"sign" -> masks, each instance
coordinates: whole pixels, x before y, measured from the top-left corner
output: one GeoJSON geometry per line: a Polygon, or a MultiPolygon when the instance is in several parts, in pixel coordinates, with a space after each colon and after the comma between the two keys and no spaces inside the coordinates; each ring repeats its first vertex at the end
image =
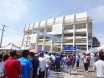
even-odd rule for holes
{"type": "Polygon", "coordinates": [[[38,34],[31,34],[31,42],[29,43],[36,43],[37,35],[38,34]]]}
{"type": "Polygon", "coordinates": [[[52,34],[62,34],[62,24],[54,24],[52,27],[52,34]]]}
{"type": "Polygon", "coordinates": [[[72,46],[66,45],[68,46],[64,46],[63,51],[76,51],[76,46],[72,46]]]}

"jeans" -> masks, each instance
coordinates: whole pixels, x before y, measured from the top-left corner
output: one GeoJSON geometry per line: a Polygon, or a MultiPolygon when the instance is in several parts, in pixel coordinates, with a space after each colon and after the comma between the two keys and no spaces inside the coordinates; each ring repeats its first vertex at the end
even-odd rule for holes
{"type": "Polygon", "coordinates": [[[85,72],[86,71],[88,71],[88,63],[84,63],[85,72]]]}
{"type": "Polygon", "coordinates": [[[62,61],[62,68],[64,68],[65,63],[66,62],[62,61]]]}
{"type": "Polygon", "coordinates": [[[58,64],[56,64],[56,68],[57,72],[60,71],[60,63],[58,64]]]}
{"type": "Polygon", "coordinates": [[[54,71],[49,69],[47,73],[48,74],[48,78],[53,78],[53,75],[54,71]]]}
{"type": "Polygon", "coordinates": [[[69,72],[67,73],[71,74],[71,69],[72,65],[67,65],[66,72],[69,72]]]}
{"type": "Polygon", "coordinates": [[[45,78],[49,77],[48,76],[48,74],[47,73],[49,68],[47,67],[46,66],[45,74],[45,78]]]}
{"type": "Polygon", "coordinates": [[[39,75],[38,78],[44,78],[45,76],[45,71],[41,71],[43,72],[39,71],[39,75]]]}
{"type": "Polygon", "coordinates": [[[76,62],[76,67],[79,67],[79,62],[76,62]]]}

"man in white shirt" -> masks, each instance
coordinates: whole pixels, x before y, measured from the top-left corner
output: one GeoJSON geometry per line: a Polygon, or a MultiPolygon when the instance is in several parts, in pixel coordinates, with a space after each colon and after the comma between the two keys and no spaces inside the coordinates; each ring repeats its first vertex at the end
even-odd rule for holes
{"type": "Polygon", "coordinates": [[[39,77],[37,78],[44,78],[45,74],[45,72],[46,60],[45,61],[44,54],[42,53],[40,53],[39,62],[39,70],[40,68],[39,73],[39,77]]]}
{"type": "Polygon", "coordinates": [[[0,77],[3,77],[4,75],[4,62],[2,60],[3,57],[1,53],[0,55],[0,77]]]}
{"type": "Polygon", "coordinates": [[[101,50],[99,53],[99,60],[96,62],[95,63],[93,67],[93,68],[96,72],[98,78],[104,78],[104,52],[101,50]]]}

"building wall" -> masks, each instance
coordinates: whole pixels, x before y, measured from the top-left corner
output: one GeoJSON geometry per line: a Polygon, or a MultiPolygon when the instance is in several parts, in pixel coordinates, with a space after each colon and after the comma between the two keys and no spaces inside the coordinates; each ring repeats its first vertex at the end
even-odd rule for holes
{"type": "Polygon", "coordinates": [[[90,44],[91,47],[92,43],[92,18],[87,16],[87,13],[85,12],[83,13],[75,14],[64,16],[59,17],[51,19],[50,19],[43,21],[37,22],[33,24],[26,25],[24,29],[24,33],[22,45],[23,46],[31,47],[37,49],[42,49],[48,51],[62,51],[63,46],[66,45],[74,45],[72,46],[76,45],[77,47],[77,48],[81,49],[85,48],[83,49],[88,49],[90,44]],[[55,34],[54,36],[58,37],[62,39],[62,42],[57,42],[59,41],[55,40],[49,38],[36,33],[33,33],[32,30],[33,29],[43,32],[47,33],[48,34],[52,35],[52,31],[53,25],[55,25],[56,24],[62,24],[62,34],[55,34]],[[31,39],[31,34],[37,34],[36,42],[32,44],[30,43],[31,39]]]}

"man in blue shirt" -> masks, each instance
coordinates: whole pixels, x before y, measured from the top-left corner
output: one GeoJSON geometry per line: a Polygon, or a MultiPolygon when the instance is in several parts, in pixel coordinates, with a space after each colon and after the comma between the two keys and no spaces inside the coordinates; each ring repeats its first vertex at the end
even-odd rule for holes
{"type": "Polygon", "coordinates": [[[57,53],[55,63],[57,72],[60,71],[60,64],[61,58],[57,53]]]}
{"type": "Polygon", "coordinates": [[[28,53],[30,53],[29,50],[24,50],[22,53],[22,55],[23,57],[19,59],[22,69],[22,78],[32,78],[33,74],[33,70],[32,63],[29,59],[30,54],[28,53]]]}
{"type": "Polygon", "coordinates": [[[78,53],[76,56],[76,67],[79,67],[80,57],[78,53]]]}

